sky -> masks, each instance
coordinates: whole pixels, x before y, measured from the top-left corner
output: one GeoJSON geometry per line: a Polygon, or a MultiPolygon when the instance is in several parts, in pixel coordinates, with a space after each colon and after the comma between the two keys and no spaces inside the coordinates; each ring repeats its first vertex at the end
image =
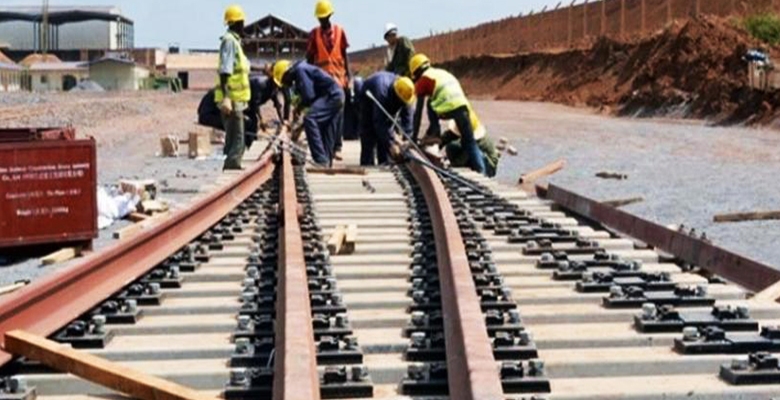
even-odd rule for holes
{"type": "MultiPolygon", "coordinates": [[[[120,7],[124,15],[135,22],[135,47],[166,47],[170,44],[178,44],[185,48],[216,48],[224,29],[222,18],[225,7],[234,3],[242,5],[246,11],[248,20],[253,21],[270,13],[281,17],[306,30],[313,28],[316,23],[313,13],[316,0],[255,0],[246,2],[217,0],[50,0],[50,5],[115,5],[120,7]]],[[[390,0],[386,1],[364,0],[333,0],[335,10],[334,21],[342,25],[347,32],[352,51],[381,44],[385,24],[390,21],[400,26],[401,34],[415,38],[427,35],[432,31],[437,32],[466,27],[512,15],[540,9],[545,6],[553,7],[561,0],[390,0]]],[[[2,0],[3,5],[17,5],[36,6],[43,3],[38,0],[2,0]]]]}

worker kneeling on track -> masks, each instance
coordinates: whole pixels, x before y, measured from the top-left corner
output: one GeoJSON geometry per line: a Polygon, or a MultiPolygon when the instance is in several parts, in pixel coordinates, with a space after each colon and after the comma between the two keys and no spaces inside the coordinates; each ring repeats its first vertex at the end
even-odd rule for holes
{"type": "MultiPolygon", "coordinates": [[[[491,177],[495,176],[500,156],[495,145],[487,135],[487,131],[474,111],[470,109],[471,124],[476,142],[485,164],[485,175],[491,177]]],[[[456,123],[452,120],[448,122],[447,130],[441,135],[441,145],[445,148],[446,155],[450,162],[450,166],[458,168],[469,167],[469,157],[463,146],[460,132],[456,123]]],[[[427,138],[422,141],[425,142],[427,138]]]]}
{"type": "MultiPolygon", "coordinates": [[[[251,96],[243,116],[245,128],[245,145],[248,149],[256,139],[258,131],[266,132],[268,127],[262,116],[261,107],[270,101],[272,102],[280,121],[285,121],[289,119],[290,109],[290,103],[288,91],[280,91],[271,78],[265,75],[251,75],[250,80],[251,96]],[[284,106],[279,99],[280,95],[284,98],[284,106]]],[[[202,99],[198,108],[198,124],[220,130],[225,130],[222,119],[221,113],[215,101],[215,95],[216,89],[211,89],[202,99]]],[[[227,145],[224,150],[226,156],[228,150],[227,145]]]]}
{"type": "Polygon", "coordinates": [[[304,127],[312,159],[318,164],[329,168],[332,164],[337,131],[340,127],[340,121],[344,100],[344,91],[333,78],[321,69],[304,61],[299,61],[294,64],[286,60],[279,60],[274,66],[274,81],[279,87],[286,88],[293,87],[301,99],[296,106],[296,114],[301,112],[304,108],[308,109],[305,114],[303,121],[304,127]]]}
{"type": "Polygon", "coordinates": [[[413,139],[417,141],[427,98],[427,109],[430,126],[428,132],[428,136],[437,137],[441,135],[441,127],[440,120],[453,120],[457,126],[460,133],[460,144],[467,159],[467,164],[472,170],[486,175],[485,156],[480,150],[476,142],[472,121],[470,104],[458,80],[450,73],[442,69],[432,67],[429,58],[423,54],[417,54],[410,60],[410,71],[415,82],[416,94],[418,98],[414,119],[413,139]]]}
{"type": "Polygon", "coordinates": [[[228,26],[228,30],[222,38],[219,56],[218,74],[214,98],[215,102],[222,113],[222,120],[226,133],[226,157],[223,168],[225,170],[238,170],[242,169],[241,163],[245,149],[245,137],[244,112],[251,97],[251,92],[249,78],[250,64],[242,49],[241,36],[244,31],[245,14],[241,7],[234,5],[227,8],[224,15],[224,22],[228,26]]]}
{"type": "Polygon", "coordinates": [[[388,164],[390,147],[394,140],[394,124],[385,113],[386,112],[394,116],[399,115],[401,119],[400,125],[407,135],[411,134],[412,129],[411,112],[410,107],[414,101],[414,84],[409,78],[401,77],[389,72],[379,72],[372,75],[364,81],[358,97],[360,103],[361,161],[361,166],[374,166],[377,159],[380,165],[388,164]],[[369,96],[369,92],[373,95],[374,99],[369,96]]]}

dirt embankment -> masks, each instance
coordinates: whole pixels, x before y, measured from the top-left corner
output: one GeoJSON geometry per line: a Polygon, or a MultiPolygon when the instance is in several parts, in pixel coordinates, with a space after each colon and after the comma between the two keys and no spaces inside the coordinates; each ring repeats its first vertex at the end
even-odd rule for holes
{"type": "Polygon", "coordinates": [[[715,18],[703,18],[672,26],[657,34],[640,40],[622,41],[606,38],[599,39],[592,47],[556,53],[532,53],[505,57],[487,56],[463,58],[442,65],[461,78],[464,87],[472,95],[512,100],[549,101],[578,106],[588,106],[623,115],[646,116],[667,116],[706,119],[718,124],[747,123],[770,123],[780,108],[780,93],[762,93],[748,88],[747,64],[742,59],[748,49],[761,45],[729,21],[715,18]]]}

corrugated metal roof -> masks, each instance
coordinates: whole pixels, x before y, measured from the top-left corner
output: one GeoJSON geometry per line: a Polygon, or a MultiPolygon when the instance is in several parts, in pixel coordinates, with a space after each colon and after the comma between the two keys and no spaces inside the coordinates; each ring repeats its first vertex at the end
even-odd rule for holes
{"type": "Polygon", "coordinates": [[[165,66],[167,70],[184,70],[207,69],[217,70],[219,56],[216,52],[211,54],[167,54],[165,61],[165,66]]]}
{"type": "Polygon", "coordinates": [[[59,71],[73,71],[86,70],[88,66],[84,63],[80,62],[63,62],[55,63],[43,62],[41,63],[35,63],[29,66],[29,70],[34,72],[59,71]]]}

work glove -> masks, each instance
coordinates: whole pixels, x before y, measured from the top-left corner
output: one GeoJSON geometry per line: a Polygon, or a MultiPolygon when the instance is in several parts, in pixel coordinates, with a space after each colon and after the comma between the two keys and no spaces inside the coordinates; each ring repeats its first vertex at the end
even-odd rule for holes
{"type": "Polygon", "coordinates": [[[229,115],[232,114],[233,110],[233,106],[232,101],[228,98],[224,98],[219,104],[219,108],[221,112],[225,115],[229,115]]]}
{"type": "Polygon", "coordinates": [[[406,150],[405,146],[403,146],[397,143],[392,143],[389,148],[390,158],[397,164],[403,164],[406,160],[406,150]]]}

